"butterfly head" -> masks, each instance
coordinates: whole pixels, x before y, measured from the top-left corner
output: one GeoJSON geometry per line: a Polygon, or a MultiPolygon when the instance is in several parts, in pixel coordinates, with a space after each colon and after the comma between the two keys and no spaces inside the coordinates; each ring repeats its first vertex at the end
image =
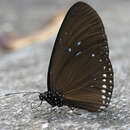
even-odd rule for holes
{"type": "Polygon", "coordinates": [[[39,94],[39,98],[42,102],[43,101],[47,99],[47,92],[43,92],[45,93],[41,93],[39,94]]]}
{"type": "Polygon", "coordinates": [[[56,106],[60,107],[63,106],[63,97],[57,94],[54,94],[49,91],[42,93],[40,93],[39,98],[41,101],[45,101],[44,100],[48,102],[52,107],[56,106]]]}

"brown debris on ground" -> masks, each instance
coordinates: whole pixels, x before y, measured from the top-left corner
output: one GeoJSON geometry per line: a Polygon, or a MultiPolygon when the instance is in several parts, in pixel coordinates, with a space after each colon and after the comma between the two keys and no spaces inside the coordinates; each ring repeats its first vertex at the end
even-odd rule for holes
{"type": "Polygon", "coordinates": [[[48,21],[47,25],[46,25],[40,30],[39,30],[33,34],[29,36],[24,37],[20,37],[10,33],[2,35],[0,38],[0,47],[5,48],[3,49],[16,50],[22,48],[25,46],[26,46],[33,43],[43,43],[56,33],[60,27],[61,24],[65,15],[65,11],[61,10],[63,11],[60,10],[55,16],[48,21]]]}

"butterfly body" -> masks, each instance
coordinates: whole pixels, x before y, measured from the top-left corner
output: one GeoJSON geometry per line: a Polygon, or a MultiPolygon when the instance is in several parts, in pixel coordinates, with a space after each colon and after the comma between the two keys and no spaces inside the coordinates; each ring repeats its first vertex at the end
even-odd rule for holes
{"type": "Polygon", "coordinates": [[[52,107],[59,106],[57,107],[62,107],[63,105],[63,95],[61,94],[53,93],[49,91],[42,93],[40,93],[39,98],[41,101],[46,100],[52,107]]]}
{"type": "Polygon", "coordinates": [[[104,109],[109,105],[112,96],[113,86],[114,88],[113,70],[112,65],[109,58],[109,51],[106,33],[101,19],[95,10],[87,4],[83,2],[78,2],[72,6],[68,12],[62,24],[56,39],[52,53],[49,66],[48,73],[48,91],[40,94],[40,100],[45,100],[53,106],[58,106],[60,107],[64,105],[86,109],[90,111],[96,111],[104,109]]]}

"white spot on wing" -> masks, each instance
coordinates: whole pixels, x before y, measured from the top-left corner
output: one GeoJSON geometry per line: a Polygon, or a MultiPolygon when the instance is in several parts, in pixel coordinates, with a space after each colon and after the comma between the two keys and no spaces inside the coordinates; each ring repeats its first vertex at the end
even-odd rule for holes
{"type": "Polygon", "coordinates": [[[80,51],[76,53],[76,56],[80,55],[82,52],[80,51]]]}
{"type": "Polygon", "coordinates": [[[107,86],[106,85],[102,85],[102,88],[107,88],[107,86]]]}
{"type": "Polygon", "coordinates": [[[108,92],[108,95],[111,95],[111,92],[108,92]]]}
{"type": "Polygon", "coordinates": [[[105,46],[106,49],[109,47],[105,46]]]}
{"type": "Polygon", "coordinates": [[[102,59],[99,59],[99,62],[102,62],[102,59]]]}
{"type": "Polygon", "coordinates": [[[106,56],[107,55],[110,53],[106,52],[106,56]]]}
{"type": "Polygon", "coordinates": [[[107,74],[103,74],[103,77],[107,77],[107,74]]]}
{"type": "Polygon", "coordinates": [[[101,80],[104,82],[106,82],[106,79],[101,80]]]}
{"type": "Polygon", "coordinates": [[[114,87],[110,86],[110,90],[111,89],[114,87]]]}
{"type": "Polygon", "coordinates": [[[106,93],[106,90],[102,89],[104,90],[101,90],[102,93],[106,93]]]}
{"type": "Polygon", "coordinates": [[[90,85],[91,89],[92,88],[96,87],[94,85],[90,85]]]}
{"type": "Polygon", "coordinates": [[[107,96],[107,100],[110,100],[109,96],[108,98],[107,96]]]}
{"type": "Polygon", "coordinates": [[[106,58],[106,61],[108,61],[108,58],[106,58]]]}
{"type": "Polygon", "coordinates": [[[71,52],[73,50],[70,48],[68,48],[68,51],[71,52]]]}
{"type": "Polygon", "coordinates": [[[108,81],[111,83],[112,83],[112,80],[108,81]]]}
{"type": "Polygon", "coordinates": [[[104,95],[102,95],[102,99],[106,99],[106,96],[104,95]]]}
{"type": "Polygon", "coordinates": [[[105,104],[105,100],[102,100],[102,103],[105,104]]]}
{"type": "Polygon", "coordinates": [[[103,67],[105,71],[106,67],[106,66],[103,67]]]}
{"type": "Polygon", "coordinates": [[[106,105],[110,104],[108,103],[107,101],[106,105]]]}
{"type": "Polygon", "coordinates": [[[76,43],[78,44],[76,45],[80,46],[81,45],[81,41],[80,41],[76,43]]]}
{"type": "Polygon", "coordinates": [[[111,68],[109,68],[109,71],[111,71],[111,68]]]}
{"type": "Polygon", "coordinates": [[[111,72],[110,76],[114,75],[112,74],[111,72]]]}

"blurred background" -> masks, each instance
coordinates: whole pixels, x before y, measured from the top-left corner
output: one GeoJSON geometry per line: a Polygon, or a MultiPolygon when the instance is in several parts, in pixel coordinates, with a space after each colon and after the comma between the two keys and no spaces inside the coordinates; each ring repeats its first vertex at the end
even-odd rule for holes
{"type": "Polygon", "coordinates": [[[80,110],[80,115],[76,115],[67,108],[63,109],[62,111],[58,110],[58,112],[52,116],[52,122],[47,122],[50,116],[49,109],[50,106],[45,102],[38,110],[32,110],[30,106],[31,102],[36,100],[37,96],[29,95],[30,96],[13,95],[7,97],[3,94],[15,92],[45,91],[47,86],[46,85],[47,71],[50,57],[53,45],[59,28],[66,11],[75,3],[79,0],[0,0],[0,130],[40,130],[44,129],[55,130],[99,130],[97,129],[104,130],[128,130],[130,127],[130,80],[130,42],[130,18],[129,14],[130,10],[130,0],[91,0],[93,1],[86,0],[82,0],[91,5],[98,13],[101,17],[105,27],[108,38],[110,50],[110,58],[112,62],[114,70],[115,86],[114,90],[111,104],[107,112],[99,113],[91,113],[84,111],[80,110]]]}
{"type": "MultiPolygon", "coordinates": [[[[71,5],[78,1],[79,0],[63,0],[65,1],[57,0],[56,1],[50,0],[36,0],[38,1],[32,0],[21,0],[23,1],[17,0],[0,0],[0,29],[1,27],[0,33],[7,32],[14,32],[20,35],[23,35],[30,34],[33,32],[42,25],[52,16],[55,15],[56,12],[63,9],[69,9],[71,5]]],[[[116,0],[112,2],[113,4],[109,3],[111,2],[104,1],[100,2],[95,0],[91,1],[84,1],[94,6],[94,8],[97,8],[97,10],[99,13],[103,11],[103,9],[108,9],[112,6],[117,5],[116,0]],[[102,4],[103,6],[100,5],[102,4]]]]}

